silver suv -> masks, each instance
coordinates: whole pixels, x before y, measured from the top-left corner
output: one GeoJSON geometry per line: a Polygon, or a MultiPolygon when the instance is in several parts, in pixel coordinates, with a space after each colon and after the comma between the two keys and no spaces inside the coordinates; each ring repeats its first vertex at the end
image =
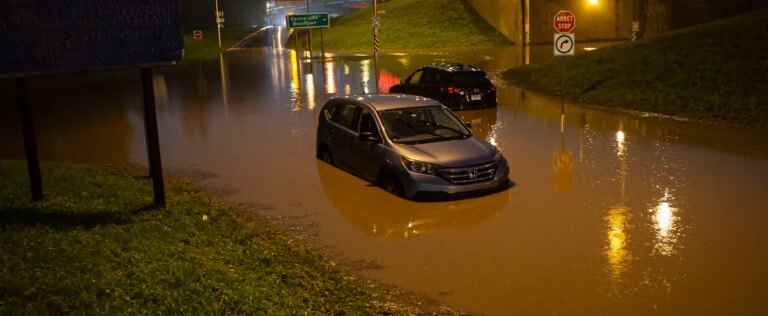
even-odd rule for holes
{"type": "Polygon", "coordinates": [[[397,195],[412,199],[481,191],[492,191],[506,187],[509,183],[507,161],[495,147],[474,137],[466,124],[447,108],[432,100],[422,97],[402,95],[366,95],[335,98],[325,104],[320,113],[317,135],[317,157],[332,165],[338,166],[380,186],[397,195]]]}

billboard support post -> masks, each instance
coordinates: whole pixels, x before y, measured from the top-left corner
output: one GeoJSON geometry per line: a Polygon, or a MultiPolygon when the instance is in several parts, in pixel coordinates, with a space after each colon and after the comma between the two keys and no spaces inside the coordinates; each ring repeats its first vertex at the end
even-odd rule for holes
{"type": "Polygon", "coordinates": [[[21,119],[25,151],[32,201],[41,201],[43,197],[42,179],[38,151],[37,139],[35,131],[33,114],[29,100],[29,95],[27,83],[27,79],[23,77],[16,78],[17,88],[17,101],[19,108],[21,119]]]}
{"type": "Polygon", "coordinates": [[[155,101],[153,74],[152,68],[141,68],[141,75],[143,91],[144,114],[145,136],[147,148],[149,170],[151,179],[153,183],[153,207],[164,208],[166,204],[165,199],[165,192],[163,178],[162,164],[160,150],[155,101]]]}

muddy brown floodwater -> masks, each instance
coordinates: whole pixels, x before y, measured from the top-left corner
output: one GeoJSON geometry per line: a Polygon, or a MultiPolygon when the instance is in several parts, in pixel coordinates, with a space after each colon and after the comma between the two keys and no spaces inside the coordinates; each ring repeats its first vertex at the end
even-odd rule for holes
{"type": "MultiPolygon", "coordinates": [[[[457,51],[432,55],[383,55],[376,68],[366,56],[338,57],[309,61],[296,51],[275,47],[235,51],[215,62],[159,70],[156,80],[163,163],[170,169],[203,171],[216,175],[204,184],[231,189],[232,200],[273,206],[276,215],[306,216],[317,225],[319,239],[353,259],[371,259],[382,267],[362,272],[367,276],[433,296],[471,312],[492,315],[768,315],[765,299],[768,291],[768,217],[768,146],[762,131],[713,126],[600,110],[568,103],[563,109],[558,99],[503,85],[498,79],[499,71],[551,53],[549,47],[535,47],[527,59],[515,49],[457,51]],[[318,109],[331,95],[386,90],[421,65],[437,60],[455,60],[477,64],[489,71],[499,86],[499,107],[459,113],[472,125],[476,135],[499,147],[509,161],[514,187],[503,192],[465,200],[423,203],[403,201],[355,177],[315,160],[315,121],[318,109]]],[[[138,71],[123,71],[115,73],[41,78],[30,80],[44,160],[118,164],[145,163],[138,71]]],[[[23,154],[15,106],[0,107],[0,158],[20,158],[23,154]]],[[[13,101],[12,82],[2,80],[1,98],[13,101]]]]}

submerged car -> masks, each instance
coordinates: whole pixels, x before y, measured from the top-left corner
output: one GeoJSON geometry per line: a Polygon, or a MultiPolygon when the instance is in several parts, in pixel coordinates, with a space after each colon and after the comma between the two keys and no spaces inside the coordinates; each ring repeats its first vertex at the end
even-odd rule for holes
{"type": "Polygon", "coordinates": [[[419,69],[398,85],[393,86],[389,92],[395,94],[403,94],[418,95],[436,100],[453,109],[462,109],[472,107],[492,107],[497,105],[496,88],[487,77],[486,73],[479,68],[474,66],[455,63],[449,64],[438,64],[424,67],[419,69]]]}
{"type": "Polygon", "coordinates": [[[317,157],[328,163],[349,171],[397,195],[410,199],[432,198],[441,196],[502,189],[509,184],[508,176],[509,170],[506,159],[494,146],[473,136],[471,130],[449,109],[433,100],[417,96],[399,95],[366,95],[334,98],[327,102],[320,112],[317,134],[317,157]]]}

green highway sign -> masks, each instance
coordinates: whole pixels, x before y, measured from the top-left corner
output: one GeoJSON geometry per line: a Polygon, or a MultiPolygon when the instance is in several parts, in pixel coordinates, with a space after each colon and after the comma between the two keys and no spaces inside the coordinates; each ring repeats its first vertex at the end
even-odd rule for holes
{"type": "Polygon", "coordinates": [[[286,24],[288,28],[302,29],[323,28],[330,28],[330,18],[328,13],[305,13],[307,14],[302,14],[286,15],[286,24]]]}

